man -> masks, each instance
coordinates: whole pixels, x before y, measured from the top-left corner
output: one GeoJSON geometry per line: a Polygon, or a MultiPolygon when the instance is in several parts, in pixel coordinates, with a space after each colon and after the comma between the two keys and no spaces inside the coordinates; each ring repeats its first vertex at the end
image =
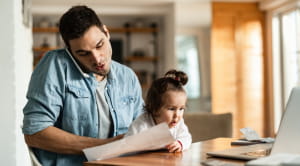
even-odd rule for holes
{"type": "Polygon", "coordinates": [[[105,25],[103,25],[93,10],[85,6],[74,6],[60,18],[59,30],[67,48],[65,49],[54,50],[47,53],[39,63],[33,72],[27,94],[28,101],[24,109],[23,131],[26,143],[32,148],[36,156],[43,166],[72,166],[81,165],[86,160],[83,154],[82,149],[107,143],[122,138],[122,134],[126,132],[130,123],[142,112],[143,101],[141,93],[141,88],[137,78],[133,71],[127,67],[111,60],[112,52],[109,33],[105,25]]]}

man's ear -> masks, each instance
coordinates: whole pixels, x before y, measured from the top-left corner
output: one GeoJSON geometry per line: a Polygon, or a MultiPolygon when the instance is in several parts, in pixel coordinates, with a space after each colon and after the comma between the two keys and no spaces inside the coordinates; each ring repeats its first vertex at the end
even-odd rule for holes
{"type": "Polygon", "coordinates": [[[108,39],[110,39],[110,35],[108,30],[106,26],[107,25],[103,25],[103,28],[105,32],[105,36],[106,35],[108,39]]]}

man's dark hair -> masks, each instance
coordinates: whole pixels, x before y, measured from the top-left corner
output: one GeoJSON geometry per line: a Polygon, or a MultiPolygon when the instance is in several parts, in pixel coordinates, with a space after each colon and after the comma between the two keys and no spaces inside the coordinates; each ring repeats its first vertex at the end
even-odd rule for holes
{"type": "Polygon", "coordinates": [[[59,24],[59,30],[62,37],[67,47],[69,47],[69,41],[83,36],[83,35],[91,26],[95,26],[99,27],[101,31],[105,32],[103,25],[101,21],[98,17],[94,10],[86,6],[74,6],[68,10],[60,19],[59,24]]]}

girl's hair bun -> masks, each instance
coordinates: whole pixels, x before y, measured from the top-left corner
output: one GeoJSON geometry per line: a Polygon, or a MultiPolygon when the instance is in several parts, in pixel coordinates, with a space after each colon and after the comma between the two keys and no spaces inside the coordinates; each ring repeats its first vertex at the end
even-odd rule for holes
{"type": "Polygon", "coordinates": [[[166,78],[170,78],[174,80],[179,82],[182,86],[186,84],[188,80],[188,78],[187,74],[182,71],[177,71],[179,70],[171,69],[173,70],[169,70],[168,73],[167,71],[164,77],[166,78]]]}

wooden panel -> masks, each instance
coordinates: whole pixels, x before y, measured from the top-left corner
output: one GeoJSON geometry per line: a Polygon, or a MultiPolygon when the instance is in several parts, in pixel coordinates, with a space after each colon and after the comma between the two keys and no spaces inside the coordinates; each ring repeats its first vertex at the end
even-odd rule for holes
{"type": "Polygon", "coordinates": [[[238,86],[236,70],[237,65],[237,61],[235,47],[235,21],[233,17],[220,16],[218,20],[213,22],[212,41],[212,48],[211,52],[212,54],[211,58],[212,74],[212,108],[214,113],[218,113],[231,112],[233,115],[233,125],[234,133],[237,126],[237,121],[238,99],[236,94],[238,86]]]}
{"type": "Polygon", "coordinates": [[[264,125],[263,121],[264,115],[264,81],[263,76],[264,72],[263,65],[263,28],[264,14],[260,11],[259,11],[257,3],[221,3],[215,2],[213,5],[213,17],[212,32],[211,53],[212,87],[212,107],[214,113],[218,113],[231,112],[233,115],[233,134],[236,138],[240,136],[239,129],[245,127],[250,127],[257,131],[262,136],[264,136],[264,125]]]}
{"type": "Polygon", "coordinates": [[[224,17],[217,22],[214,22],[214,28],[212,38],[213,47],[219,49],[212,49],[212,54],[211,58],[212,64],[212,90],[213,98],[212,102],[213,110],[216,113],[229,112],[233,112],[238,109],[236,108],[237,104],[237,100],[236,95],[227,98],[228,94],[236,93],[237,89],[236,82],[237,78],[236,77],[236,65],[237,67],[236,55],[234,49],[235,48],[234,41],[234,21],[232,18],[224,17]],[[223,108],[221,109],[214,109],[215,108],[223,108]]]}
{"type": "Polygon", "coordinates": [[[234,17],[235,16],[239,16],[235,14],[237,13],[254,15],[257,14],[261,14],[258,7],[259,5],[260,4],[251,2],[245,3],[237,3],[219,2],[213,2],[213,13],[216,14],[220,13],[226,14],[231,13],[235,13],[234,17]],[[259,11],[258,12],[258,13],[255,12],[259,11]]]}
{"type": "Polygon", "coordinates": [[[264,112],[265,114],[264,105],[264,93],[265,95],[264,84],[265,84],[263,79],[264,75],[263,56],[264,56],[263,35],[263,15],[256,14],[252,16],[244,18],[244,23],[242,27],[244,36],[242,48],[243,52],[243,58],[245,62],[245,66],[243,75],[248,77],[244,77],[245,82],[243,91],[247,93],[244,98],[243,104],[245,103],[243,108],[244,112],[243,116],[246,117],[244,121],[244,126],[251,126],[262,136],[264,136],[264,112]]]}
{"type": "Polygon", "coordinates": [[[241,108],[240,106],[242,120],[239,127],[240,128],[248,126],[256,130],[261,136],[263,133],[264,103],[263,74],[263,36],[261,20],[255,17],[255,18],[248,17],[241,20],[240,31],[240,40],[237,42],[240,43],[239,49],[241,49],[239,57],[240,57],[241,65],[240,69],[239,69],[242,82],[240,87],[241,95],[241,108]]]}

